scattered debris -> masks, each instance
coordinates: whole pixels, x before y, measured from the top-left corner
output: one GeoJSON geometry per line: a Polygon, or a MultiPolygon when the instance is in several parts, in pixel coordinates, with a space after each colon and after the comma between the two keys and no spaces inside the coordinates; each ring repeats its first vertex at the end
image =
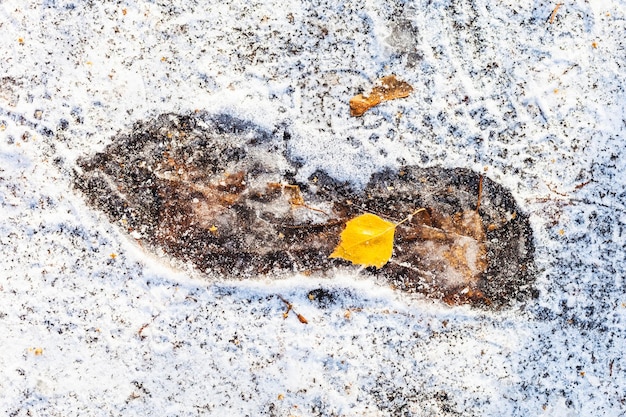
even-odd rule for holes
{"type": "Polygon", "coordinates": [[[563,4],[564,3],[557,3],[551,14],[549,18],[549,23],[552,24],[553,24],[554,21],[556,16],[559,9],[563,4]]]}

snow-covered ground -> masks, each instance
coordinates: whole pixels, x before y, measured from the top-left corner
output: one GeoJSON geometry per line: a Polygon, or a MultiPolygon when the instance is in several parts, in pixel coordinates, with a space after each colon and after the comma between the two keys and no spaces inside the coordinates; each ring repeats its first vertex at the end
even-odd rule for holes
{"type": "Polygon", "coordinates": [[[290,1],[4,1],[0,5],[0,407],[2,415],[72,415],[469,416],[617,416],[626,414],[626,162],[626,3],[620,0],[564,2],[554,13],[556,1],[290,1]],[[535,237],[539,298],[504,312],[487,312],[438,304],[392,290],[365,276],[339,274],[331,280],[298,276],[278,281],[210,281],[189,272],[174,271],[136,245],[72,188],[72,173],[77,158],[104,149],[115,133],[164,112],[186,113],[196,110],[234,115],[269,129],[284,125],[292,134],[290,154],[302,160],[301,178],[321,168],[338,178],[363,184],[374,171],[406,164],[473,168],[508,187],[530,217],[535,237]],[[384,103],[359,118],[349,117],[348,100],[391,73],[415,87],[409,98],[384,103]],[[284,297],[309,323],[302,324],[292,311],[285,319],[284,297]]]}

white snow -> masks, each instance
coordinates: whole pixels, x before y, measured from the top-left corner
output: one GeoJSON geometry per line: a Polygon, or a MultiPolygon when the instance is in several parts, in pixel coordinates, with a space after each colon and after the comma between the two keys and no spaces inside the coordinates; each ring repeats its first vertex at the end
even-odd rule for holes
{"type": "Polygon", "coordinates": [[[9,416],[45,415],[420,416],[527,416],[622,415],[626,413],[626,295],[626,165],[623,158],[626,136],[626,4],[623,0],[563,2],[551,24],[548,20],[557,2],[419,0],[414,2],[372,0],[146,1],[3,0],[0,7],[0,413],[9,416]],[[171,270],[158,256],[148,254],[85,203],[71,185],[76,158],[103,149],[115,133],[132,128],[132,122],[165,113],[197,110],[230,113],[269,129],[284,123],[293,135],[289,152],[303,161],[302,179],[320,168],[339,178],[363,184],[374,171],[405,164],[486,169],[487,175],[511,189],[521,207],[530,214],[535,235],[539,297],[506,312],[490,313],[437,304],[397,292],[372,279],[340,273],[327,281],[298,276],[279,281],[212,281],[195,274],[171,270]],[[415,87],[409,98],[386,102],[357,119],[349,117],[348,100],[391,73],[415,87]],[[308,293],[323,286],[338,295],[328,306],[309,300],[308,293]],[[302,325],[293,311],[284,319],[285,306],[280,294],[309,322],[302,325]]]}

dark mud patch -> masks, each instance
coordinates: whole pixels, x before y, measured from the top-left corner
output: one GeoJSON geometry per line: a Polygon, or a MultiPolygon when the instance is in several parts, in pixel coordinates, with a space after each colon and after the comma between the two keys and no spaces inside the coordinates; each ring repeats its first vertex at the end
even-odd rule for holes
{"type": "Polygon", "coordinates": [[[399,289],[415,292],[453,304],[467,303],[498,308],[533,297],[534,268],[532,235],[527,216],[522,213],[508,190],[475,172],[465,169],[422,168],[411,166],[375,174],[363,190],[319,172],[304,183],[294,181],[299,165],[288,158],[289,135],[282,127],[269,132],[236,118],[199,113],[190,115],[164,114],[151,121],[136,123],[130,132],[118,135],[104,151],[78,161],[75,184],[93,206],[105,212],[110,219],[147,247],[192,264],[201,272],[238,279],[297,272],[323,275],[337,267],[353,267],[349,262],[329,258],[347,221],[367,211],[393,221],[401,221],[419,208],[427,209],[397,228],[393,256],[381,269],[365,268],[364,272],[377,275],[399,289]]]}

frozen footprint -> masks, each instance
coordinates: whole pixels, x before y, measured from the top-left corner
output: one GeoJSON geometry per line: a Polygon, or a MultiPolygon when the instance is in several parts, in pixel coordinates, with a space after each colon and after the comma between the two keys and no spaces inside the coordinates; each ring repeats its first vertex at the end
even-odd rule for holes
{"type": "Polygon", "coordinates": [[[278,277],[294,273],[331,274],[336,267],[355,268],[349,262],[330,258],[347,221],[363,213],[373,213],[395,223],[411,217],[397,228],[392,259],[380,269],[368,268],[364,271],[378,276],[395,287],[445,301],[450,304],[469,304],[498,308],[533,296],[534,267],[532,235],[527,217],[520,212],[511,194],[501,186],[473,171],[457,169],[407,167],[374,175],[365,189],[356,189],[351,184],[338,181],[320,171],[301,183],[294,181],[299,166],[289,159],[286,152],[289,136],[282,126],[271,132],[229,116],[197,113],[189,115],[164,114],[151,121],[137,123],[131,132],[120,135],[102,152],[78,161],[75,184],[92,205],[107,213],[108,217],[148,248],[159,250],[196,268],[206,274],[235,279],[255,278],[261,275],[278,277]],[[426,209],[410,217],[419,208],[426,209]]]}

